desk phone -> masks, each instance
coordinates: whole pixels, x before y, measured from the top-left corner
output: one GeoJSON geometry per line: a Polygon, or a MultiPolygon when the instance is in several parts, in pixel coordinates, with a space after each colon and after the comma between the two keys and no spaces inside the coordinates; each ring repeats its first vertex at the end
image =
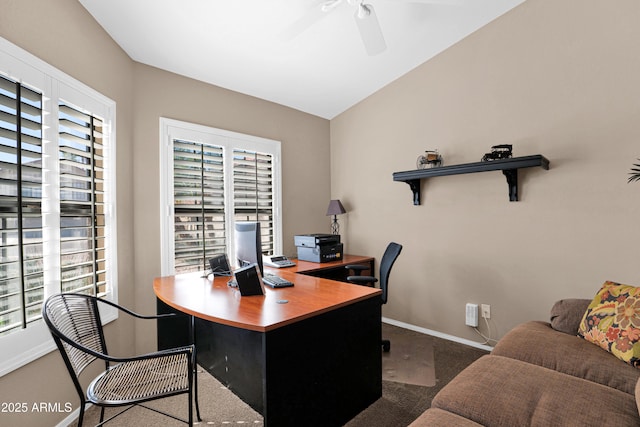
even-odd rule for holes
{"type": "Polygon", "coordinates": [[[296,265],[294,261],[289,260],[286,256],[282,255],[274,255],[270,256],[263,256],[263,264],[272,267],[280,268],[287,267],[291,267],[296,265]]]}

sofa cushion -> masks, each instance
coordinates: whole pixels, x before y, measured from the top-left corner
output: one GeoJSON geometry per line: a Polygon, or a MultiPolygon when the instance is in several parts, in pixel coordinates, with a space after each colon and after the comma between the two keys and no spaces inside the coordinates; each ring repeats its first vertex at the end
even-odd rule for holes
{"type": "Polygon", "coordinates": [[[556,302],[551,309],[550,315],[551,325],[553,329],[572,335],[576,335],[582,319],[587,308],[591,301],[588,299],[564,299],[556,302]]]}
{"type": "Polygon", "coordinates": [[[585,312],[578,331],[578,335],[608,351],[622,360],[634,366],[640,367],[640,288],[607,281],[597,293],[585,312]]]}
{"type": "Polygon", "coordinates": [[[531,363],[614,388],[633,395],[637,380],[640,378],[640,370],[633,367],[618,359],[609,353],[575,335],[570,335],[554,330],[549,323],[538,321],[530,321],[517,326],[507,333],[497,344],[491,354],[509,357],[531,363]]]}
{"type": "Polygon", "coordinates": [[[603,425],[622,427],[640,425],[640,419],[634,396],[596,383],[518,360],[492,355],[486,355],[477,360],[459,374],[433,398],[432,407],[451,412],[485,426],[550,426],[555,425],[596,426],[603,425]]]}
{"type": "Polygon", "coordinates": [[[454,426],[459,427],[479,427],[481,425],[458,415],[438,408],[431,408],[426,411],[412,423],[408,427],[450,427],[454,426]]]}

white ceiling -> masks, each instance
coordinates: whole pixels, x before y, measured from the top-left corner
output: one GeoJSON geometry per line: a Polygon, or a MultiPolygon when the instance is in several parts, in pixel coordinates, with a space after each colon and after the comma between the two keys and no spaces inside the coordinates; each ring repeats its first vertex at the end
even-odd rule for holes
{"type": "Polygon", "coordinates": [[[375,9],[387,46],[386,51],[374,56],[367,55],[353,16],[357,8],[345,1],[294,37],[290,35],[295,23],[324,1],[322,0],[78,0],[133,60],[225,88],[287,106],[325,118],[331,119],[525,0],[365,0],[375,9]]]}

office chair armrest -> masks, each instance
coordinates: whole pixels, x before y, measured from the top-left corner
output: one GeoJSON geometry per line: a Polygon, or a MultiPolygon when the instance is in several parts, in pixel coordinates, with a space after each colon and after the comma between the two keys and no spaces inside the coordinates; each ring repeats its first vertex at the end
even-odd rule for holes
{"type": "Polygon", "coordinates": [[[348,276],[347,279],[348,282],[360,285],[367,285],[371,287],[378,281],[378,279],[374,277],[370,276],[348,276]]]}
{"type": "Polygon", "coordinates": [[[352,265],[347,265],[346,264],[345,269],[349,270],[353,270],[356,276],[361,274],[362,272],[363,271],[371,269],[369,268],[371,267],[359,264],[354,264],[352,265]]]}

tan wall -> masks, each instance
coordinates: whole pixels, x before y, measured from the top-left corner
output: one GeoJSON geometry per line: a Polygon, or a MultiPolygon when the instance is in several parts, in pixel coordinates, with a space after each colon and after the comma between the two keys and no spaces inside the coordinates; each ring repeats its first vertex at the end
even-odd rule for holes
{"type": "MultiPolygon", "coordinates": [[[[465,302],[491,303],[493,326],[500,336],[518,322],[534,318],[545,319],[552,302],[560,297],[591,296],[604,279],[640,284],[637,266],[638,218],[640,211],[640,184],[626,184],[627,172],[640,154],[640,58],[637,54],[639,6],[635,0],[619,0],[613,8],[608,2],[592,0],[530,0],[330,122],[324,120],[239,94],[215,88],[132,62],[75,0],[4,0],[0,17],[0,35],[117,101],[118,223],[120,302],[146,312],[154,310],[151,281],[160,272],[158,158],[159,116],[164,116],[283,141],[284,253],[294,254],[293,234],[304,232],[321,232],[328,222],[324,214],[329,196],[341,198],[349,213],[340,217],[348,252],[381,256],[385,244],[393,239],[406,245],[393,273],[390,300],[383,312],[389,318],[473,340],[477,336],[463,323],[465,302]],[[552,170],[532,169],[520,173],[521,202],[508,203],[504,177],[498,172],[431,179],[423,186],[423,205],[412,207],[408,185],[391,181],[391,172],[413,168],[416,156],[426,149],[439,148],[448,164],[478,161],[491,144],[514,143],[516,156],[541,153],[551,160],[552,170]]],[[[0,401],[78,402],[56,353],[52,353],[0,379],[0,401]]],[[[118,353],[153,347],[154,332],[141,328],[134,343],[130,324],[118,320],[107,330],[118,353]]],[[[31,414],[11,416],[1,414],[0,425],[50,426],[67,414],[31,414]]]]}
{"type": "Polygon", "coordinates": [[[332,197],[342,199],[348,211],[345,230],[349,251],[379,256],[390,239],[405,245],[392,274],[389,302],[382,311],[385,317],[479,342],[481,338],[464,324],[465,302],[491,304],[494,338],[526,319],[547,319],[553,301],[567,297],[591,297],[606,279],[640,285],[637,252],[639,241],[640,183],[626,184],[629,170],[640,154],[640,56],[638,52],[640,4],[634,0],[611,2],[596,0],[529,0],[331,121],[332,197]],[[513,143],[515,156],[542,154],[552,162],[549,172],[539,168],[520,171],[520,201],[509,203],[505,178],[498,172],[441,177],[422,182],[422,206],[412,206],[408,184],[392,181],[392,172],[414,169],[417,156],[427,149],[439,148],[447,165],[479,161],[493,144],[513,143]]]}
{"type": "MultiPolygon", "coordinates": [[[[282,141],[284,252],[294,256],[293,234],[328,231],[328,219],[324,216],[330,193],[329,160],[329,124],[326,120],[253,98],[200,83],[133,62],[111,39],[76,0],[4,0],[0,17],[0,35],[10,41],[116,101],[117,105],[118,274],[120,303],[144,313],[156,312],[151,282],[160,272],[159,223],[159,117],[163,116],[282,141]]],[[[22,368],[0,378],[0,402],[54,402],[78,404],[78,399],[58,354],[54,352],[22,368]]],[[[111,353],[124,354],[154,349],[155,344],[155,328],[118,320],[107,329],[111,353]]],[[[0,414],[0,425],[51,426],[65,418],[68,414],[30,412],[26,414],[0,414]]],[[[86,374],[88,380],[95,370],[86,374]]]]}
{"type": "MultiPolygon", "coordinates": [[[[283,217],[283,252],[295,257],[294,234],[328,231],[329,223],[325,215],[330,193],[329,164],[329,121],[275,104],[212,86],[144,65],[138,64],[135,68],[135,112],[136,116],[135,139],[134,203],[136,250],[136,303],[139,311],[155,310],[155,298],[151,287],[153,278],[159,276],[161,271],[160,247],[159,118],[166,117],[281,141],[282,145],[283,217]]],[[[140,330],[137,343],[141,351],[155,346],[155,336],[147,330],[140,330]]]]}
{"type": "MultiPolygon", "coordinates": [[[[134,265],[132,192],[131,187],[133,159],[132,155],[133,101],[133,62],[95,22],[91,16],[76,0],[41,1],[37,0],[3,0],[0,16],[0,35],[6,39],[115,101],[117,105],[117,175],[118,262],[119,300],[123,305],[134,306],[134,295],[132,286],[134,265]]],[[[0,378],[0,402],[55,403],[72,403],[74,408],[78,408],[79,400],[60,357],[56,351],[0,378]]],[[[31,411],[25,414],[0,413],[0,425],[51,426],[65,418],[68,413],[39,413],[31,411]]],[[[110,350],[114,353],[126,354],[135,346],[135,337],[128,333],[132,327],[131,322],[117,321],[108,326],[107,335],[112,338],[110,350]]],[[[85,378],[90,380],[91,372],[85,378]]]]}

